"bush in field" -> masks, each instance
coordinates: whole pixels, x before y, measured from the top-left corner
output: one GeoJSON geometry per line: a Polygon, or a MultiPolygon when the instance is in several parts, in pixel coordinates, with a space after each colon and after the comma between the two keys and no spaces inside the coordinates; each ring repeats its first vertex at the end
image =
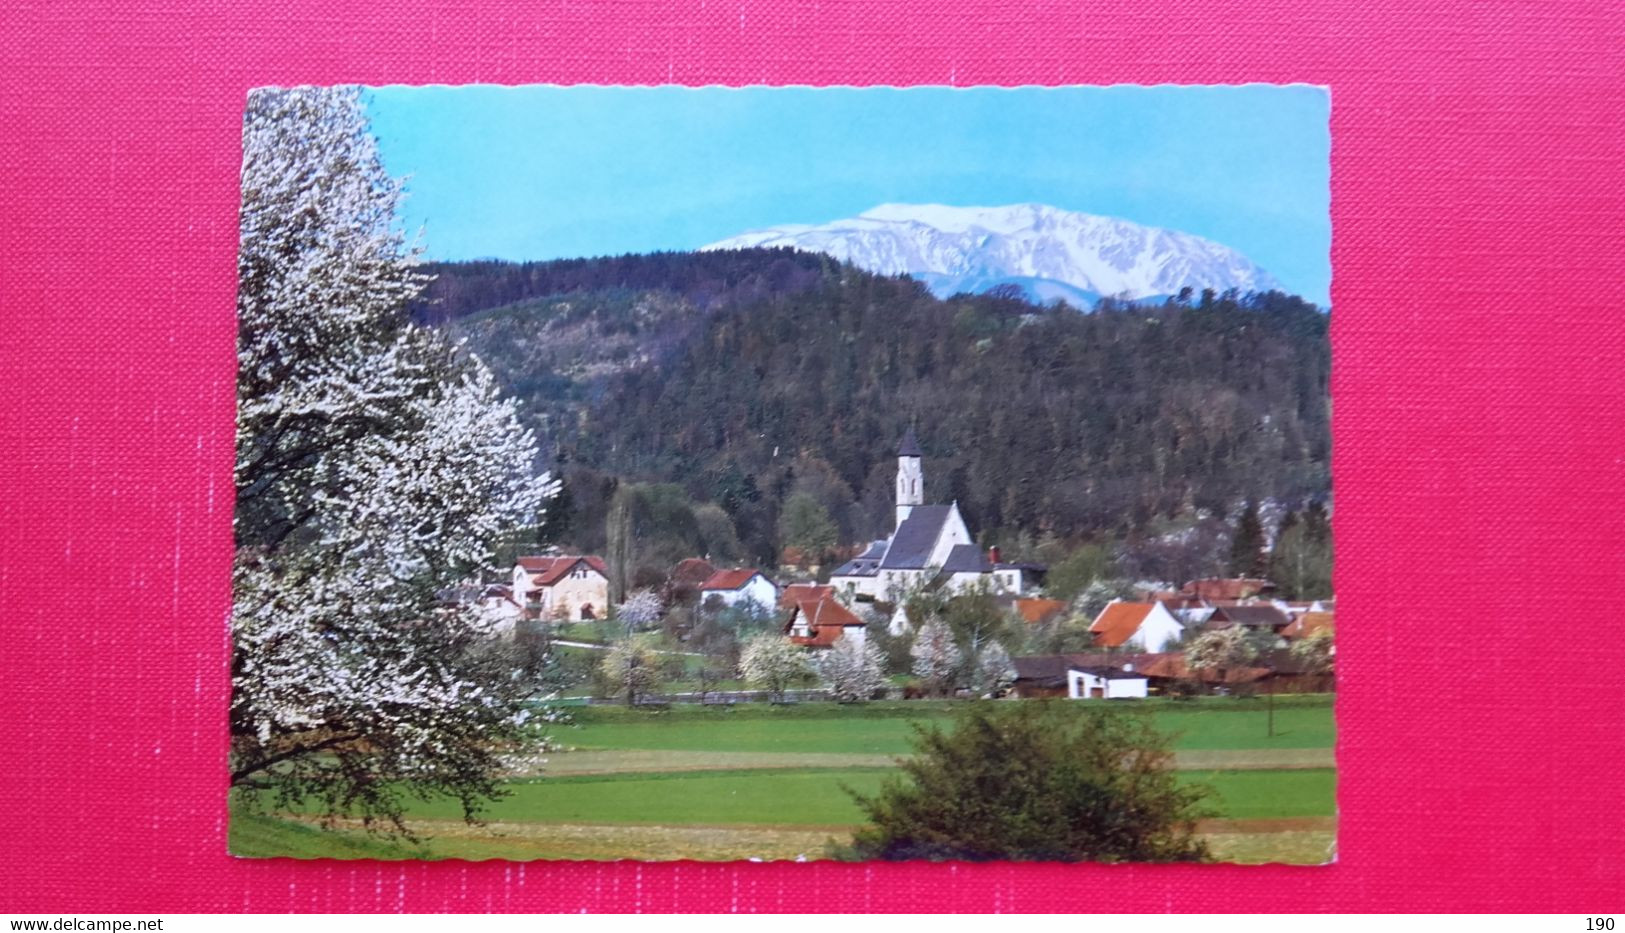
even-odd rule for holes
{"type": "Polygon", "coordinates": [[[653,636],[644,634],[629,637],[615,644],[606,654],[600,665],[600,675],[608,693],[625,698],[628,705],[634,705],[640,700],[658,690],[662,682],[663,657],[655,650],[653,636]]]}
{"type": "Polygon", "coordinates": [[[782,703],[787,689],[812,677],[812,669],[804,649],[791,643],[783,636],[772,633],[762,633],[752,637],[743,644],[739,665],[740,675],[749,685],[768,691],[771,702],[782,703]]]}
{"type": "Polygon", "coordinates": [[[948,626],[938,618],[932,618],[923,623],[916,635],[910,653],[914,659],[913,672],[922,682],[922,686],[933,695],[945,695],[953,690],[962,660],[962,655],[948,626]]]}
{"type": "Polygon", "coordinates": [[[816,666],[833,699],[843,703],[859,702],[871,699],[875,693],[887,686],[883,658],[878,647],[866,641],[861,641],[845,635],[818,659],[816,666]]]}
{"type": "Polygon", "coordinates": [[[856,834],[848,856],[864,860],[1202,861],[1208,850],[1194,832],[1206,790],[1180,783],[1173,769],[1169,743],[1146,719],[1056,702],[1027,701],[1020,703],[976,703],[961,711],[949,733],[935,727],[916,729],[915,755],[902,764],[902,777],[889,778],[873,798],[854,794],[871,824],[856,834]]]}

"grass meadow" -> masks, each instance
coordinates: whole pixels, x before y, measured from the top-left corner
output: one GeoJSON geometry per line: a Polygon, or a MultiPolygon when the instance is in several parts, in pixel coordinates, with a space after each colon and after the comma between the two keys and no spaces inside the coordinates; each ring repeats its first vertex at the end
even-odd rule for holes
{"type": "MultiPolygon", "coordinates": [[[[486,807],[480,824],[466,824],[455,801],[434,799],[412,805],[407,818],[419,842],[391,840],[347,823],[323,829],[312,816],[276,817],[235,807],[229,843],[234,855],[344,858],[787,859],[822,857],[830,841],[846,841],[863,817],[850,792],[872,793],[909,752],[914,725],[948,722],[956,703],[911,701],[850,706],[816,703],[784,707],[755,704],[727,707],[676,706],[664,711],[593,706],[573,710],[574,724],[555,728],[553,738],[560,746],[539,772],[513,774],[505,796],[486,807]]],[[[1201,825],[1217,857],[1235,861],[1318,863],[1330,858],[1335,818],[1334,729],[1330,697],[1277,698],[1272,714],[1264,699],[1209,698],[1183,702],[1152,700],[1112,704],[1118,715],[1148,715],[1159,730],[1172,736],[1180,780],[1207,786],[1212,817],[1201,825]]]]}

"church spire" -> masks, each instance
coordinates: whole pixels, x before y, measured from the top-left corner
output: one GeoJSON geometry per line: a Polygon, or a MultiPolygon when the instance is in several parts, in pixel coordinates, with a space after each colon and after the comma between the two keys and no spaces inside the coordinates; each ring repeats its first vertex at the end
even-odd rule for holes
{"type": "Polygon", "coordinates": [[[909,426],[899,446],[898,457],[910,457],[919,458],[923,455],[913,427],[909,426]]]}
{"type": "Polygon", "coordinates": [[[914,507],[923,503],[923,471],[921,462],[922,452],[914,430],[910,427],[898,447],[898,469],[896,481],[896,519],[899,528],[914,507]]]}

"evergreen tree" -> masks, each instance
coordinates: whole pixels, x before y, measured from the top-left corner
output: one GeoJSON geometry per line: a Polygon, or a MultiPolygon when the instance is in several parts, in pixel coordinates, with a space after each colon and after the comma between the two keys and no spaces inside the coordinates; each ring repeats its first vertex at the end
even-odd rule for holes
{"type": "Polygon", "coordinates": [[[1252,500],[1248,500],[1238,520],[1232,539],[1228,569],[1229,575],[1237,577],[1257,577],[1262,575],[1263,569],[1265,538],[1256,503],[1252,500]]]}

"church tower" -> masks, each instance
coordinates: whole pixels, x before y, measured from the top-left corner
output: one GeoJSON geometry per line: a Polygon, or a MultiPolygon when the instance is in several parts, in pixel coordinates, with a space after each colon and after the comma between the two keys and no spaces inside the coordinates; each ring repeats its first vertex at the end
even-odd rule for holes
{"type": "Polygon", "coordinates": [[[899,528],[915,506],[923,504],[924,485],[921,459],[922,452],[912,426],[902,439],[898,451],[898,469],[896,483],[896,519],[899,528]]]}

